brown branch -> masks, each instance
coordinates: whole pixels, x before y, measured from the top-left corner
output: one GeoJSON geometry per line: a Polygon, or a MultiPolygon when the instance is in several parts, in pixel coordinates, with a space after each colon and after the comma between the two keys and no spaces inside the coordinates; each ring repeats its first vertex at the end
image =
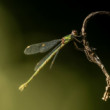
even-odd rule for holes
{"type": "Polygon", "coordinates": [[[89,44],[85,37],[86,37],[86,32],[85,32],[87,25],[87,24],[91,17],[92,17],[98,14],[105,14],[110,15],[110,12],[106,11],[96,11],[98,12],[93,12],[91,13],[84,19],[81,31],[82,38],[84,49],[84,51],[89,61],[94,63],[98,65],[99,66],[106,77],[106,81],[107,85],[105,91],[105,92],[102,99],[105,101],[107,101],[108,98],[110,98],[110,76],[104,66],[99,58],[89,45],[89,44]]]}

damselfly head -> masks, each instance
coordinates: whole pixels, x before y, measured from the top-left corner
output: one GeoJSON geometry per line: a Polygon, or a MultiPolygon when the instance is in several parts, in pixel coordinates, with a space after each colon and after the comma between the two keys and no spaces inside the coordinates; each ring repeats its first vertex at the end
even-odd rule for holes
{"type": "Polygon", "coordinates": [[[78,36],[78,34],[77,30],[73,30],[71,34],[74,36],[78,36]]]}
{"type": "Polygon", "coordinates": [[[73,30],[72,33],[72,35],[77,36],[78,34],[77,30],[73,30]]]}

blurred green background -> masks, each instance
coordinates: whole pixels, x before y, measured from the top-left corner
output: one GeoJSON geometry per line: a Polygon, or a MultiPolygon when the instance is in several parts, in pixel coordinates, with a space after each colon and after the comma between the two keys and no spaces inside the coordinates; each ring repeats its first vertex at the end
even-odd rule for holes
{"type": "MultiPolygon", "coordinates": [[[[29,1],[25,0],[24,1],[16,0],[0,0],[0,110],[105,110],[110,108],[110,99],[106,102],[102,101],[101,99],[105,90],[106,83],[105,82],[105,77],[101,71],[96,65],[89,62],[86,58],[84,54],[74,49],[73,43],[66,45],[60,52],[56,60],[54,65],[51,70],[49,68],[50,62],[40,71],[38,76],[34,78],[34,79],[25,90],[21,93],[17,88],[23,83],[34,73],[33,69],[37,62],[43,57],[47,54],[47,53],[28,56],[24,55],[23,52],[26,46],[32,44],[40,42],[49,41],[54,39],[61,38],[66,35],[70,33],[73,29],[77,29],[79,33],[80,32],[83,20],[90,13],[94,11],[103,10],[109,11],[106,5],[101,6],[87,5],[83,3],[79,3],[78,1],[66,2],[62,2],[62,4],[54,2],[53,3],[49,3],[42,1],[41,3],[33,0],[29,1]]],[[[97,48],[97,53],[101,59],[109,73],[110,71],[110,47],[109,43],[110,31],[110,17],[103,15],[98,15],[88,23],[87,31],[88,39],[91,46],[97,48]]]]}

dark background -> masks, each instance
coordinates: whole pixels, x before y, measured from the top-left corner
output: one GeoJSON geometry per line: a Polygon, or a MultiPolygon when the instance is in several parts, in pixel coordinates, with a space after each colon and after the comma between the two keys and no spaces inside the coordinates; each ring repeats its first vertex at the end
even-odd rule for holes
{"type": "MultiPolygon", "coordinates": [[[[34,78],[34,79],[25,90],[21,93],[18,89],[19,85],[23,83],[34,73],[33,69],[37,62],[43,57],[47,54],[47,53],[28,56],[24,55],[23,52],[26,46],[32,44],[40,42],[49,41],[54,39],[61,38],[66,35],[71,33],[72,30],[75,29],[80,33],[82,23],[85,17],[90,13],[94,11],[110,11],[107,1],[99,2],[97,4],[93,1],[84,2],[76,1],[71,1],[66,2],[62,1],[61,3],[53,1],[50,2],[44,1],[39,2],[34,0],[29,1],[27,0],[19,1],[21,0],[1,0],[0,3],[0,110],[74,110],[105,110],[110,108],[109,106],[110,100],[106,102],[102,101],[101,99],[105,90],[105,77],[100,69],[96,65],[89,62],[86,58],[84,54],[74,49],[74,47],[72,43],[66,45],[60,52],[52,69],[50,71],[49,67],[50,63],[49,63],[40,71],[38,76],[34,78]]],[[[97,48],[97,53],[100,58],[109,72],[110,72],[110,51],[109,39],[110,35],[110,17],[106,15],[98,15],[93,18],[89,21],[87,28],[87,38],[90,43],[91,47],[97,48]]]]}

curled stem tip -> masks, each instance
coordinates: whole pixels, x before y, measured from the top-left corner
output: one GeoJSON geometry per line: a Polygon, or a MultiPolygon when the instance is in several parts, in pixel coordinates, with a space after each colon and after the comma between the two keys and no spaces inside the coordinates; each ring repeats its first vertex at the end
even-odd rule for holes
{"type": "Polygon", "coordinates": [[[81,30],[82,35],[85,36],[86,34],[86,29],[88,22],[90,19],[91,18],[99,14],[100,16],[101,14],[104,15],[102,14],[109,15],[110,17],[110,12],[108,11],[97,11],[95,12],[90,13],[85,19],[84,19],[81,30]]]}

